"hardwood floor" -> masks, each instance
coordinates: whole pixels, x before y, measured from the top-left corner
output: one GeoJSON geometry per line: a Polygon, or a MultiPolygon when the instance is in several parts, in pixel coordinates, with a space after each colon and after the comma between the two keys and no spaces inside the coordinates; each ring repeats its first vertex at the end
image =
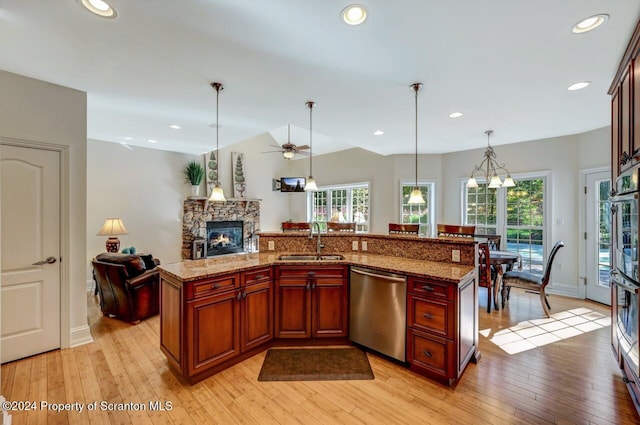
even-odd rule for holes
{"type": "MultiPolygon", "coordinates": [[[[71,349],[58,350],[2,365],[1,393],[9,400],[37,402],[37,410],[12,412],[14,424],[260,424],[489,424],[631,424],[640,422],[609,347],[609,326],[510,355],[490,340],[509,339],[509,328],[521,322],[543,317],[538,296],[513,290],[508,309],[486,313],[484,288],[480,290],[481,362],[469,366],[455,388],[446,388],[375,355],[368,354],[376,379],[361,381],[288,382],[257,382],[265,352],[192,386],[182,384],[169,369],[159,346],[159,316],[154,317],[134,326],[101,316],[95,297],[88,297],[91,330],[96,342],[71,349]],[[42,409],[39,403],[43,400],[52,403],[78,403],[84,410],[60,412],[42,409]],[[102,410],[99,402],[125,407],[145,406],[146,410],[102,410]],[[148,402],[160,402],[167,410],[151,410],[148,402]],[[97,400],[97,410],[88,409],[97,400]]],[[[551,295],[552,312],[584,308],[609,316],[608,308],[599,304],[551,295]]]]}

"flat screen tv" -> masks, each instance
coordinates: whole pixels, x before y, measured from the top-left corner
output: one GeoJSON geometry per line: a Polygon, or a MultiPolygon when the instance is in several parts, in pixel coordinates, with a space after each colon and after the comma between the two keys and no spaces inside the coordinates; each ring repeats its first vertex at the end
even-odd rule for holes
{"type": "Polygon", "coordinates": [[[281,192],[303,192],[307,180],[303,177],[282,177],[280,180],[281,184],[280,188],[281,192]]]}

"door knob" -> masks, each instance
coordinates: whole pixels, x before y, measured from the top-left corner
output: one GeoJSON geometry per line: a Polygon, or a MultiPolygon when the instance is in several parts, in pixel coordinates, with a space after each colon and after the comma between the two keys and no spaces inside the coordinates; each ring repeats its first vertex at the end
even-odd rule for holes
{"type": "Polygon", "coordinates": [[[56,262],[57,261],[55,257],[51,256],[45,260],[39,261],[31,264],[33,265],[37,265],[52,264],[56,262]]]}

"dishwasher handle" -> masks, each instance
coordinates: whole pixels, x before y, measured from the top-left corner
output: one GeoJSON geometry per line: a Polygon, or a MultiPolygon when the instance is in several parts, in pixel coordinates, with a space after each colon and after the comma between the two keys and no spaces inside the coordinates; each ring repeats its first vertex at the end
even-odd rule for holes
{"type": "Polygon", "coordinates": [[[397,277],[386,275],[373,273],[359,269],[353,268],[352,267],[351,272],[372,277],[386,280],[396,282],[403,283],[407,282],[405,278],[397,277]]]}

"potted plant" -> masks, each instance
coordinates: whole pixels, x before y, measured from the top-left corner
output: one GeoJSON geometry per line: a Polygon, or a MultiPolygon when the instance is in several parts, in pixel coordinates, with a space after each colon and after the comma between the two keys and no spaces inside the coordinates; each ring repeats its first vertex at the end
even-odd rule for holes
{"type": "Polygon", "coordinates": [[[185,175],[185,181],[191,185],[192,189],[192,196],[199,196],[200,185],[204,176],[205,171],[203,165],[198,162],[199,161],[192,160],[184,167],[183,171],[185,175]]]}

